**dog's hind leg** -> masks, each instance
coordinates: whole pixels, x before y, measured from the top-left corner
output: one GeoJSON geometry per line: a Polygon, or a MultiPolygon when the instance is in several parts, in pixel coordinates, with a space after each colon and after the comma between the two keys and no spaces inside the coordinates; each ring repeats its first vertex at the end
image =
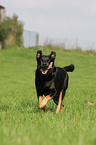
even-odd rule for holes
{"type": "Polygon", "coordinates": [[[64,112],[64,105],[62,103],[61,106],[60,111],[63,112],[64,112]]]}
{"type": "Polygon", "coordinates": [[[61,91],[59,96],[58,105],[56,111],[57,114],[60,110],[61,107],[63,109],[61,104],[62,102],[62,91],[61,91]]]}
{"type": "MultiPolygon", "coordinates": [[[[60,111],[63,112],[64,112],[64,105],[61,103],[60,111]]],[[[53,98],[54,103],[57,105],[58,105],[58,100],[55,98],[53,98]]]]}

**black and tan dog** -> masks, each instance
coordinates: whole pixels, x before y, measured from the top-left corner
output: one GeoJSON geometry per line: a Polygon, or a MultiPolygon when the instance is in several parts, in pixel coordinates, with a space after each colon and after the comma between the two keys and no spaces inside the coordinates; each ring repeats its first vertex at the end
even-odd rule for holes
{"type": "Polygon", "coordinates": [[[59,111],[63,111],[64,106],[63,106],[62,102],[65,95],[66,90],[68,87],[68,76],[67,72],[72,72],[74,69],[74,65],[72,64],[63,68],[57,67],[55,67],[54,62],[56,55],[56,53],[52,51],[50,55],[43,55],[41,50],[37,51],[36,59],[37,61],[37,67],[35,77],[35,82],[37,94],[38,100],[38,108],[41,109],[45,110],[49,110],[46,106],[47,102],[52,99],[58,105],[56,111],[57,114],[59,111]],[[42,101],[42,98],[43,94],[45,96],[46,96],[42,101]]]}

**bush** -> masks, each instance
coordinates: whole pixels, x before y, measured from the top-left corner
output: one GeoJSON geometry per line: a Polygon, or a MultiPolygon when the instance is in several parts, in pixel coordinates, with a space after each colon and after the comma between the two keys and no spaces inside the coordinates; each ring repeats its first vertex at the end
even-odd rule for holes
{"type": "Polygon", "coordinates": [[[8,34],[8,29],[5,24],[7,24],[3,22],[1,23],[0,24],[0,41],[2,41],[3,42],[7,37],[9,33],[8,34]]]}
{"type": "MultiPolygon", "coordinates": [[[[18,21],[18,16],[14,14],[12,18],[8,17],[4,17],[6,18],[1,22],[0,23],[0,40],[2,43],[4,48],[4,43],[5,41],[8,37],[9,36],[11,35],[11,39],[13,37],[12,41],[13,39],[15,44],[16,45],[21,46],[23,42],[22,38],[23,30],[23,23],[20,21],[18,21]]],[[[8,42],[7,40],[6,42],[8,42]]],[[[12,43],[13,45],[13,42],[12,43]]]]}

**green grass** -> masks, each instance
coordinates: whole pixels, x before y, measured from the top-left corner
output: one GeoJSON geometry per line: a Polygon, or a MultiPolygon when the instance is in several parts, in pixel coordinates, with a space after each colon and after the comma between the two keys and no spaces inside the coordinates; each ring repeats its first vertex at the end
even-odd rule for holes
{"type": "MultiPolygon", "coordinates": [[[[50,108],[52,112],[43,112],[42,110],[38,110],[38,106],[35,88],[35,82],[34,84],[35,76],[36,62],[35,57],[37,49],[10,48],[0,51],[0,145],[60,145],[96,145],[96,106],[88,106],[87,103],[89,101],[95,104],[96,100],[96,52],[87,52],[75,51],[71,50],[69,51],[65,50],[61,50],[55,49],[57,56],[56,55],[55,65],[63,67],[64,66],[72,63],[75,64],[75,70],[73,73],[69,73],[69,87],[66,93],[66,96],[63,102],[65,105],[64,109],[64,113],[55,113],[56,109],[56,105],[51,101],[47,103],[50,108]]],[[[52,49],[43,49],[43,54],[49,54],[52,49]]]]}

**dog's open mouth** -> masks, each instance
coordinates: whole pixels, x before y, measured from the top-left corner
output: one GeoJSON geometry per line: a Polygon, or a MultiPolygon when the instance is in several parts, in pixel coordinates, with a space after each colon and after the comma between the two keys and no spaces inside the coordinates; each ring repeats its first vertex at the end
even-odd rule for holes
{"type": "Polygon", "coordinates": [[[40,70],[42,73],[43,74],[47,74],[47,72],[51,69],[52,69],[53,62],[51,62],[48,67],[41,68],[40,70]]]}

